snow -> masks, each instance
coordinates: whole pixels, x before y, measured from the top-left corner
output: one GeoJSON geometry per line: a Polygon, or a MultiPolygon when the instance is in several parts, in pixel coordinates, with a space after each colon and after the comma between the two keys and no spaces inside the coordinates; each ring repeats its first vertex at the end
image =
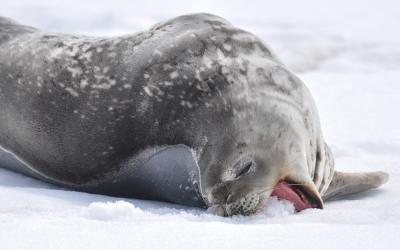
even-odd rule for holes
{"type": "Polygon", "coordinates": [[[325,210],[309,209],[296,214],[291,204],[271,198],[266,209],[259,214],[248,217],[223,218],[212,215],[210,211],[158,202],[102,196],[65,190],[0,168],[0,249],[233,249],[396,249],[400,241],[400,200],[399,196],[400,184],[400,118],[398,114],[400,90],[400,35],[397,31],[400,24],[400,5],[395,1],[350,1],[341,0],[325,2],[316,0],[294,1],[261,1],[251,4],[247,1],[232,1],[227,5],[213,1],[148,1],[140,4],[127,1],[64,1],[42,0],[33,2],[26,0],[1,1],[0,14],[46,30],[98,35],[112,35],[140,31],[156,23],[180,14],[195,12],[210,12],[223,16],[235,25],[257,34],[273,49],[280,59],[306,83],[315,98],[320,114],[324,134],[335,155],[337,169],[349,171],[387,171],[390,175],[390,181],[381,188],[336,201],[325,203],[325,210]]]}

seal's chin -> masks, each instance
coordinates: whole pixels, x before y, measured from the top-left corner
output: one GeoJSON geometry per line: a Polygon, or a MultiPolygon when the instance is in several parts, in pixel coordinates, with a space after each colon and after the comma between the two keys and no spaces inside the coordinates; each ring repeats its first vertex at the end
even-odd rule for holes
{"type": "Polygon", "coordinates": [[[292,184],[285,181],[280,181],[275,187],[270,196],[275,196],[279,199],[287,200],[293,204],[297,212],[310,208],[322,208],[322,204],[320,204],[319,199],[314,196],[307,188],[307,187],[302,185],[296,184],[292,184]]]}

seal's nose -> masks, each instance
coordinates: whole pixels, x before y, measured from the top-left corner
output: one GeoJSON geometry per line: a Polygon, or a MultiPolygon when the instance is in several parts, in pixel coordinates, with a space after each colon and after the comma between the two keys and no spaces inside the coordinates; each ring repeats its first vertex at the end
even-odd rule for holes
{"type": "Polygon", "coordinates": [[[226,203],[226,200],[229,194],[229,188],[231,184],[229,183],[221,183],[212,188],[211,192],[209,193],[208,200],[210,203],[211,204],[222,204],[226,203]]]}

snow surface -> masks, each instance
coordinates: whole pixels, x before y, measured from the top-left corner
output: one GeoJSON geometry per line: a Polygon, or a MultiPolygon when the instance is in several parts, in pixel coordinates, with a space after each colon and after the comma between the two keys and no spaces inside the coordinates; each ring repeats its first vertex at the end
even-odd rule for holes
{"type": "Polygon", "coordinates": [[[397,1],[369,1],[353,0],[322,1],[316,0],[294,1],[231,1],[227,4],[210,0],[202,1],[143,1],[139,4],[131,1],[66,1],[42,0],[38,1],[0,0],[0,14],[46,30],[90,34],[114,35],[137,31],[148,28],[154,23],[185,13],[208,12],[223,16],[235,25],[251,31],[261,37],[276,53],[309,87],[317,103],[326,140],[332,147],[336,160],[337,169],[349,171],[369,171],[382,170],[390,173],[390,181],[382,188],[349,197],[344,200],[329,202],[324,210],[311,209],[295,214],[292,205],[272,198],[267,208],[260,214],[248,217],[220,218],[207,211],[164,203],[102,196],[64,190],[15,173],[0,169],[0,249],[251,249],[397,249],[400,242],[400,120],[399,116],[400,94],[400,7],[397,1]]]}

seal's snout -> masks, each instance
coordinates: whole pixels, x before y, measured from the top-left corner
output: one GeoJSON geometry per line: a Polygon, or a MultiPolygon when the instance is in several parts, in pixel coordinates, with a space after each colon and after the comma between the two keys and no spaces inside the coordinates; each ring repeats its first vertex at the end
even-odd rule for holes
{"type": "Polygon", "coordinates": [[[260,190],[249,185],[250,181],[256,176],[257,168],[256,160],[252,157],[244,156],[246,157],[242,157],[224,171],[219,179],[217,184],[207,192],[208,194],[207,199],[211,205],[210,210],[213,214],[221,216],[248,215],[256,213],[263,198],[260,195],[260,190]]]}
{"type": "Polygon", "coordinates": [[[250,195],[245,196],[238,200],[234,202],[230,203],[226,206],[226,213],[229,215],[249,215],[255,213],[260,202],[260,196],[257,194],[248,194],[250,195]]]}
{"type": "Polygon", "coordinates": [[[229,216],[240,215],[249,215],[253,214],[257,212],[263,199],[260,195],[260,193],[252,192],[245,195],[241,195],[231,190],[233,183],[225,183],[220,185],[213,190],[212,195],[210,195],[211,199],[209,211],[216,215],[225,217],[229,216]]]}
{"type": "Polygon", "coordinates": [[[225,205],[216,205],[212,206],[209,210],[214,214],[216,215],[225,217],[237,215],[249,215],[254,214],[257,210],[261,201],[260,195],[256,194],[250,194],[246,196],[245,196],[240,199],[230,203],[228,203],[225,205]]]}

